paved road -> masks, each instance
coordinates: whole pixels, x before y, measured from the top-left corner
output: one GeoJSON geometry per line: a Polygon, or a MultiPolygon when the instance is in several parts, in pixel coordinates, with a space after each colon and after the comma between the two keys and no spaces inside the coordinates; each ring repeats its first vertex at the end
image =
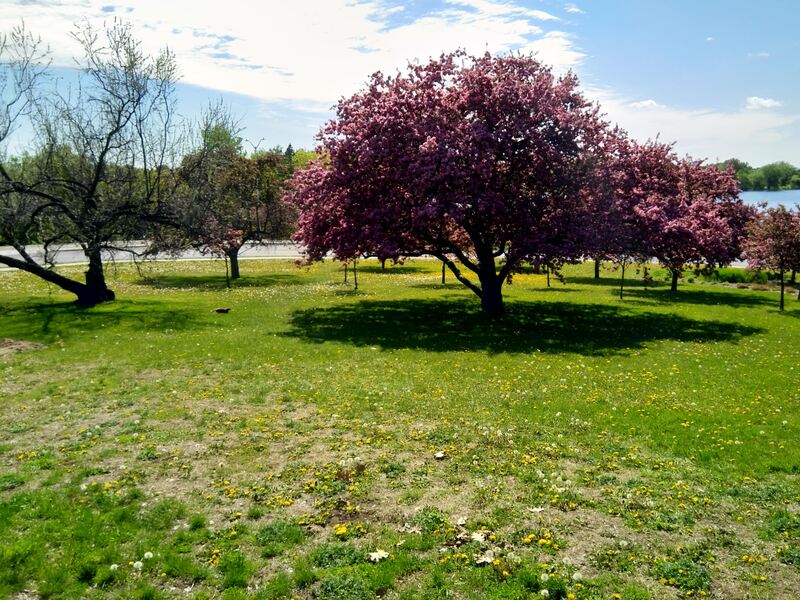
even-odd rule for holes
{"type": "MultiPolygon", "coordinates": [[[[240,258],[254,258],[295,259],[301,257],[301,251],[299,246],[291,241],[286,240],[256,244],[250,243],[245,245],[240,252],[240,258]]],[[[79,246],[74,244],[69,244],[61,247],[55,254],[55,263],[60,265],[86,263],[86,258],[79,246]]],[[[189,250],[181,253],[176,257],[172,255],[164,254],[156,256],[156,260],[195,259],[207,259],[211,257],[194,250],[189,250]]],[[[104,253],[104,259],[123,262],[134,260],[134,255],[129,252],[121,251],[110,251],[104,253]]],[[[126,248],[141,253],[146,247],[146,241],[133,241],[122,245],[126,248]]],[[[34,259],[41,262],[43,255],[43,247],[32,245],[26,249],[34,259]]],[[[19,254],[10,246],[0,246],[0,254],[20,258],[19,254]]]]}

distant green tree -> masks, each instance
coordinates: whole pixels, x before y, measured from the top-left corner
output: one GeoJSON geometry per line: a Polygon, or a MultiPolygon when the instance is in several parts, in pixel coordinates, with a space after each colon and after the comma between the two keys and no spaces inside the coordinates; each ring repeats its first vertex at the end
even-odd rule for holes
{"type": "Polygon", "coordinates": [[[736,174],[739,181],[741,190],[748,191],[800,189],[800,170],[788,162],[782,161],[771,163],[755,168],[746,162],[735,158],[731,158],[717,164],[722,171],[731,166],[736,174]]]}
{"type": "Polygon", "coordinates": [[[294,166],[293,161],[295,152],[291,143],[290,143],[284,152],[284,160],[288,174],[292,174],[294,171],[294,166]]]}
{"type": "Polygon", "coordinates": [[[773,190],[787,189],[793,175],[797,174],[797,169],[790,164],[784,161],[763,165],[760,169],[764,176],[766,189],[773,190]]]}

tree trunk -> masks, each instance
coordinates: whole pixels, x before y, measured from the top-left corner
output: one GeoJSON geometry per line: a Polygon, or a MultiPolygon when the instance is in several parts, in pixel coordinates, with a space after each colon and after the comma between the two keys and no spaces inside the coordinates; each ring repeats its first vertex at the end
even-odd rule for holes
{"type": "Polygon", "coordinates": [[[443,260],[442,262],[441,279],[441,284],[443,285],[445,284],[446,268],[446,264],[443,260]]]}
{"type": "Polygon", "coordinates": [[[354,259],[353,268],[354,288],[354,290],[358,290],[357,268],[357,259],[354,259]]]}
{"type": "Polygon", "coordinates": [[[228,258],[230,262],[230,278],[234,280],[240,278],[240,271],[239,267],[238,256],[239,248],[230,248],[226,253],[228,258]]]}
{"type": "Polygon", "coordinates": [[[225,274],[226,288],[230,289],[230,281],[229,262],[227,254],[226,253],[223,257],[225,265],[225,274]]]}
{"type": "MultiPolygon", "coordinates": [[[[69,292],[79,297],[89,297],[86,291],[86,285],[63,276],[56,272],[45,268],[37,264],[6,256],[0,255],[0,263],[32,274],[69,292]]],[[[109,289],[109,293],[114,294],[109,289]]]]}
{"type": "Polygon", "coordinates": [[[678,271],[674,270],[671,270],[672,279],[671,280],[671,291],[673,292],[677,292],[678,286],[678,281],[679,275],[678,271]]]}
{"type": "Polygon", "coordinates": [[[784,271],[782,268],[780,271],[780,310],[783,311],[784,309],[784,294],[785,288],[784,271]]]}
{"type": "Polygon", "coordinates": [[[624,259],[621,264],[621,273],[620,288],[619,295],[621,301],[623,298],[624,283],[625,273],[625,269],[626,265],[624,259]]]}
{"type": "Polygon", "coordinates": [[[550,288],[550,267],[548,264],[546,267],[546,277],[547,287],[550,288]]]}
{"type": "Polygon", "coordinates": [[[790,279],[790,283],[795,284],[796,284],[796,270],[794,269],[792,269],[790,279]]]}
{"type": "Polygon", "coordinates": [[[600,260],[596,258],[594,262],[594,279],[599,281],[600,277],[600,260]]]}
{"type": "Polygon", "coordinates": [[[491,273],[487,273],[480,277],[481,287],[481,305],[484,312],[491,317],[498,317],[504,315],[504,307],[502,293],[502,281],[496,274],[492,265],[491,273]]]}
{"type": "Polygon", "coordinates": [[[348,264],[346,261],[344,264],[344,283],[347,284],[348,280],[348,264]]]}
{"type": "Polygon", "coordinates": [[[101,250],[99,246],[91,246],[84,251],[89,261],[89,265],[85,275],[85,285],[82,290],[78,293],[78,303],[85,306],[93,306],[100,303],[115,300],[115,293],[107,287],[105,279],[102,261],[101,250]]]}

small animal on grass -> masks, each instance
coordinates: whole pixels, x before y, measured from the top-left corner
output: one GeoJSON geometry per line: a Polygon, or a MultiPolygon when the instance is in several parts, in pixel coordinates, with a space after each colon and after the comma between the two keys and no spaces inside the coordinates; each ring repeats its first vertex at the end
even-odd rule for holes
{"type": "Polygon", "coordinates": [[[231,309],[228,307],[224,307],[226,308],[217,308],[213,311],[220,314],[225,314],[229,313],[231,309]]]}

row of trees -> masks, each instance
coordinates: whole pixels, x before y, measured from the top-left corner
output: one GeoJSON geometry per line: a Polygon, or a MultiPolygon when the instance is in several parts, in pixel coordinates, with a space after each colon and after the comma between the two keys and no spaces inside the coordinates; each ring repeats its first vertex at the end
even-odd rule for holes
{"type": "Polygon", "coordinates": [[[434,255],[480,298],[484,310],[493,316],[503,313],[502,286],[527,263],[557,271],[560,265],[587,257],[627,264],[656,257],[671,271],[673,290],[686,266],[712,268],[739,258],[753,210],[739,201],[735,172],[677,156],[669,145],[656,142],[638,143],[604,121],[597,108],[581,95],[574,75],[558,78],[532,57],[448,54],[395,76],[373,75],[366,90],[338,103],[337,117],[320,131],[320,155],[290,148],[245,153],[237,121],[220,105],[212,105],[193,131],[177,119],[174,100],[175,60],[166,49],[154,57],[145,54],[125,23],[98,32],[83,24],[74,34],[84,49],[83,76],[76,90],[62,91],[47,76],[47,55],[40,42],[20,27],[0,40],[4,107],[0,112],[0,142],[6,140],[22,120],[34,130],[35,145],[23,157],[0,159],[0,241],[11,244],[22,258],[0,255],[0,263],[31,272],[75,294],[85,306],[115,298],[105,281],[102,253],[126,239],[148,238],[153,252],[193,247],[227,258],[234,278],[239,276],[238,253],[244,243],[295,234],[312,261],[331,255],[345,262],[368,256],[390,261],[418,255],[434,255]],[[49,250],[68,241],[81,245],[88,260],[85,281],[72,280],[48,267],[49,250]],[[25,249],[31,243],[45,244],[45,264],[38,263],[25,249]]]}
{"type": "Polygon", "coordinates": [[[740,183],[740,188],[744,191],[760,191],[767,190],[771,191],[795,189],[800,189],[800,170],[788,162],[782,161],[767,164],[761,167],[753,167],[748,163],[735,158],[731,158],[717,165],[722,169],[733,168],[740,183]]]}
{"type": "Polygon", "coordinates": [[[735,172],[677,156],[669,145],[656,142],[638,143],[603,120],[598,108],[583,97],[573,74],[557,79],[547,67],[528,56],[470,56],[458,51],[425,64],[411,65],[405,73],[392,76],[375,73],[366,89],[337,104],[336,117],[318,135],[325,156],[294,176],[291,198],[300,209],[296,239],[305,245],[309,260],[321,260],[330,253],[343,262],[371,255],[383,260],[423,255],[437,256],[465,286],[479,296],[483,309],[491,315],[503,314],[502,286],[527,262],[557,270],[559,265],[588,256],[625,263],[656,257],[671,271],[673,291],[686,265],[713,267],[738,259],[753,209],[739,200],[735,172]],[[461,269],[475,273],[468,278],[461,269]]]}
{"type": "Polygon", "coordinates": [[[48,53],[40,41],[21,26],[0,38],[0,143],[8,141],[17,127],[24,124],[33,132],[33,143],[23,155],[15,157],[0,156],[0,244],[11,244],[19,256],[0,255],[0,263],[30,272],[76,295],[80,304],[91,305],[114,299],[114,292],[107,287],[102,252],[115,249],[121,241],[145,237],[154,241],[152,250],[177,250],[192,246],[230,258],[234,277],[238,275],[238,249],[247,241],[289,235],[295,220],[295,210],[284,202],[284,181],[311,157],[309,152],[276,149],[245,154],[235,121],[220,105],[211,106],[198,127],[192,127],[178,118],[174,95],[176,68],[174,56],[166,49],[152,57],[144,52],[127,24],[117,22],[101,32],[84,23],[73,34],[83,50],[80,82],[67,89],[49,77],[48,53]],[[74,280],[52,269],[52,250],[65,243],[79,244],[89,262],[84,281],[74,280]],[[26,250],[30,244],[44,244],[44,261],[40,263],[26,250]]]}

